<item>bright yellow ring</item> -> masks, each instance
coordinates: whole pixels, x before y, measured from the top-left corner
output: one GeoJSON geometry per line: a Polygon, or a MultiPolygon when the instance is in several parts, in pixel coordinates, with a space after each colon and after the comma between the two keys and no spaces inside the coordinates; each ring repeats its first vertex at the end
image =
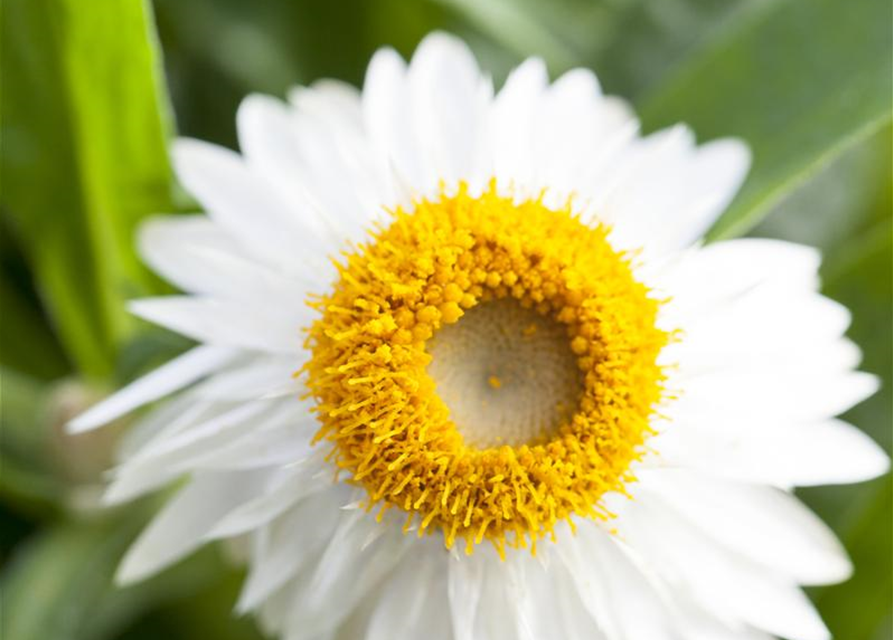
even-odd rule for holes
{"type": "Polygon", "coordinates": [[[313,354],[306,370],[321,426],[316,438],[333,442],[332,460],[369,493],[369,508],[379,503],[408,512],[407,527],[416,520],[419,533],[442,529],[447,547],[464,537],[468,554],[481,541],[490,540],[503,555],[506,546],[535,548],[536,541],[572,515],[595,518],[610,517],[598,502],[606,491],[623,491],[631,461],[640,456],[654,408],[661,399],[664,375],[656,360],[669,335],[655,326],[659,303],[632,274],[629,257],[612,249],[604,226],[588,227],[572,214],[571,203],[555,211],[536,199],[518,204],[499,194],[494,181],[483,195],[472,197],[464,184],[457,193],[417,203],[411,213],[398,208],[390,225],[373,233],[371,241],[347,256],[332,292],[310,302],[322,315],[311,328],[307,343],[313,354]],[[425,343],[441,325],[459,321],[465,308],[508,296],[565,325],[584,382],[576,413],[554,433],[525,444],[479,449],[465,444],[426,370],[430,359],[425,343]]]}

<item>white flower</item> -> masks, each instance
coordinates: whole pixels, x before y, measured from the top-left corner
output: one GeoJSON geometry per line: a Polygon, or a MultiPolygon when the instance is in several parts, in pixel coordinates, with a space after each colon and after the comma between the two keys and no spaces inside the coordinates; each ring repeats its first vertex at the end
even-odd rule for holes
{"type": "Polygon", "coordinates": [[[334,638],[396,640],[690,639],[827,638],[829,633],[799,587],[846,580],[851,565],[833,534],[790,493],[795,486],[862,481],[886,472],[888,459],[867,436],[832,417],[872,394],[877,379],[854,370],[861,354],[845,337],[848,311],[817,293],[819,257],[812,249],[777,241],[747,239],[704,245],[699,240],[736,192],[750,163],[745,145],[729,139],[698,146],[683,125],[643,137],[627,104],[603,94],[590,71],[574,69],[550,85],[542,60],[528,59],[496,93],[462,42],[438,33],[425,39],[408,66],[390,49],[373,56],[362,92],[330,80],[294,91],[287,105],[263,96],[247,97],[238,113],[240,154],[199,141],[179,140],[174,147],[175,170],[208,215],[151,219],[143,228],[139,246],[148,263],[187,294],[134,302],[134,314],[197,340],[201,344],[90,410],[72,424],[73,431],[89,430],[163,396],[174,396],[141,420],[126,440],[107,501],[123,502],[186,476],[190,481],[156,518],[125,558],[118,577],[125,583],[158,571],[210,540],[241,541],[250,571],[237,609],[256,612],[265,629],[290,640],[334,638]]]}

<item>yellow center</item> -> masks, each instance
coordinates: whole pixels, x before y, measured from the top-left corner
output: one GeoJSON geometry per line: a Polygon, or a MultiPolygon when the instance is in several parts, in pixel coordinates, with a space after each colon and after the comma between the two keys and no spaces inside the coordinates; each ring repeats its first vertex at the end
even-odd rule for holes
{"type": "MultiPolygon", "coordinates": [[[[415,523],[419,534],[440,529],[449,548],[461,537],[469,554],[476,544],[489,539],[503,555],[506,546],[535,548],[537,539],[550,534],[558,521],[577,516],[603,519],[611,516],[598,502],[606,491],[621,491],[650,431],[649,420],[662,395],[663,372],[655,362],[669,335],[655,325],[659,302],[633,277],[629,257],[615,251],[607,241],[605,226],[584,226],[572,212],[571,204],[554,211],[537,199],[519,203],[499,195],[493,182],[487,192],[473,198],[462,184],[457,193],[417,203],[412,212],[397,209],[389,226],[374,231],[370,242],[357,248],[339,267],[340,278],[331,293],[310,302],[322,315],[311,328],[307,343],[313,355],[305,370],[321,424],[317,437],[333,443],[331,459],[368,493],[368,508],[378,504],[407,511],[406,531],[415,523]],[[541,353],[563,329],[567,357],[566,390],[550,381],[556,407],[512,430],[512,425],[494,425],[496,438],[465,437],[486,430],[489,419],[452,414],[437,386],[447,388],[440,353],[452,353],[455,369],[461,371],[463,349],[446,349],[451,331],[467,326],[464,336],[488,325],[479,318],[499,304],[528,312],[506,326],[518,328],[515,344],[538,340],[540,324],[549,331],[532,353],[541,353]]],[[[493,393],[505,392],[512,381],[503,371],[482,371],[485,386],[493,393]]],[[[537,362],[528,362],[527,384],[536,379],[537,362]]]]}

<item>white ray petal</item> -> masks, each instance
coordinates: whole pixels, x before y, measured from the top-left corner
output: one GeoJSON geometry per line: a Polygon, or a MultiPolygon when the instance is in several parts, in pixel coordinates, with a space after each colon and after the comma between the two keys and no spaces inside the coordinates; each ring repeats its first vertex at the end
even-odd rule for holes
{"type": "Polygon", "coordinates": [[[170,282],[190,293],[205,293],[218,292],[227,285],[224,278],[202,258],[200,250],[211,250],[227,254],[238,254],[243,252],[237,241],[206,215],[166,215],[150,217],[139,226],[137,241],[139,252],[148,265],[170,282]]]}
{"type": "Polygon", "coordinates": [[[453,629],[456,640],[475,640],[475,627],[478,616],[487,614],[480,611],[480,606],[484,584],[484,564],[480,561],[454,561],[449,563],[448,576],[448,597],[453,629]]]}
{"type": "Polygon", "coordinates": [[[223,516],[243,502],[253,497],[268,479],[269,474],[265,472],[231,474],[201,474],[165,506],[126,554],[116,575],[116,582],[122,585],[129,584],[157,572],[189,554],[199,546],[208,530],[223,516]]]}
{"type": "Polygon", "coordinates": [[[110,397],[87,410],[69,423],[68,430],[72,433],[81,433],[101,426],[141,406],[175,392],[191,384],[231,361],[237,356],[237,351],[226,347],[206,346],[199,346],[176,358],[141,378],[129,384],[110,397]]]}
{"type": "Polygon", "coordinates": [[[453,640],[449,608],[442,605],[448,599],[446,581],[448,555],[437,550],[426,549],[421,549],[410,558],[401,562],[396,571],[382,585],[379,591],[379,599],[371,615],[364,640],[416,640],[423,637],[427,640],[453,640]]]}
{"type": "Polygon", "coordinates": [[[303,317],[281,313],[275,308],[262,308],[235,301],[204,297],[182,296],[167,296],[155,298],[146,298],[132,301],[129,305],[130,312],[144,319],[196,340],[222,347],[234,347],[278,354],[298,354],[303,350],[301,328],[309,324],[312,313],[310,309],[302,310],[303,317]]]}
{"type": "Polygon", "coordinates": [[[209,540],[230,537],[249,533],[273,521],[298,502],[317,492],[332,486],[331,478],[312,478],[313,474],[318,469],[318,465],[298,464],[284,471],[266,491],[230,512],[205,534],[205,539],[209,540]]]}
{"type": "Polygon", "coordinates": [[[675,640],[674,628],[661,595],[652,583],[619,547],[619,541],[591,522],[581,522],[575,536],[565,539],[563,546],[575,546],[576,550],[569,549],[561,553],[565,566],[573,577],[582,601],[601,628],[607,640],[621,640],[627,638],[652,638],[656,640],[675,640]]]}
{"type": "Polygon", "coordinates": [[[325,255],[335,249],[325,236],[307,222],[307,217],[273,190],[266,178],[254,172],[238,154],[218,146],[192,139],[179,139],[174,144],[172,152],[175,167],[186,188],[202,202],[211,217],[261,260],[271,260],[273,264],[290,273],[296,273],[312,278],[316,270],[326,267],[325,255]]]}
{"type": "MultiPolygon", "coordinates": [[[[643,495],[613,524],[621,538],[640,554],[656,574],[672,585],[677,597],[690,597],[701,603],[703,607],[733,625],[736,621],[747,623],[772,634],[799,640],[828,640],[830,635],[808,599],[791,579],[769,567],[757,564],[718,545],[711,537],[670,510],[660,501],[649,499],[643,495]]],[[[835,570],[829,563],[824,568],[835,570]]]]}
{"type": "Polygon", "coordinates": [[[475,167],[483,134],[483,127],[493,88],[484,80],[474,57],[463,41],[444,33],[433,33],[425,38],[416,50],[410,64],[407,77],[409,94],[412,105],[412,123],[420,155],[424,155],[429,172],[421,187],[437,187],[440,180],[452,185],[460,179],[470,180],[478,185],[485,183],[488,176],[481,175],[482,167],[475,167]]]}
{"type": "Polygon", "coordinates": [[[277,395],[288,394],[296,396],[300,395],[301,384],[296,378],[296,373],[306,360],[308,354],[303,353],[287,357],[274,357],[264,356],[235,367],[231,367],[212,376],[195,387],[194,392],[198,398],[220,401],[229,401],[250,400],[271,397],[277,395]]]}
{"type": "Polygon", "coordinates": [[[658,500],[682,513],[704,532],[736,551],[777,571],[783,572],[802,584],[810,585],[836,583],[849,578],[852,568],[844,549],[829,528],[793,496],[783,491],[764,486],[718,480],[680,471],[666,470],[640,474],[642,481],[637,490],[653,495],[658,500]]]}
{"type": "Polygon", "coordinates": [[[328,632],[338,627],[369,593],[371,589],[394,569],[414,543],[427,542],[414,540],[401,532],[396,517],[387,523],[381,523],[364,511],[341,510],[339,521],[324,551],[317,557],[315,566],[302,583],[299,595],[294,599],[289,616],[292,626],[301,626],[308,634],[328,632]],[[365,544],[371,533],[379,534],[371,544],[365,544]],[[356,571],[357,566],[364,569],[360,572],[356,571]]]}
{"type": "Polygon", "coordinates": [[[672,424],[662,433],[649,441],[648,447],[658,453],[647,463],[656,467],[675,466],[703,471],[721,477],[770,484],[785,488],[859,482],[883,475],[889,470],[889,457],[870,437],[851,425],[835,420],[814,423],[794,424],[715,416],[691,421],[686,424],[672,424]]]}
{"type": "Polygon", "coordinates": [[[498,93],[493,103],[488,125],[489,141],[493,156],[493,173],[503,194],[517,192],[518,198],[531,193],[534,187],[533,140],[534,116],[547,88],[548,76],[544,62],[538,58],[529,58],[510,73],[503,87],[498,93]],[[533,187],[525,190],[526,185],[533,187]]]}
{"type": "MultiPolygon", "coordinates": [[[[255,540],[250,570],[236,606],[236,612],[244,613],[255,608],[285,586],[297,574],[305,568],[311,567],[332,537],[340,515],[339,510],[331,507],[339,501],[345,493],[344,487],[333,484],[330,489],[314,493],[299,502],[265,528],[255,533],[255,540]]],[[[291,608],[293,598],[286,592],[285,615],[291,608]]],[[[299,588],[300,584],[293,581],[285,592],[299,588]]]]}

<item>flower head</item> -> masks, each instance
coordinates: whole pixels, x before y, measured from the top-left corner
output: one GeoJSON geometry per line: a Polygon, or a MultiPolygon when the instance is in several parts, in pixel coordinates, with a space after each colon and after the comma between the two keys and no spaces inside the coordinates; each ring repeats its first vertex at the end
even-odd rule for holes
{"type": "Polygon", "coordinates": [[[119,578],[127,582],[160,570],[209,539],[242,540],[250,572],[238,608],[255,611],[266,628],[287,638],[579,638],[825,638],[828,633],[797,585],[838,582],[851,567],[830,531],[790,494],[793,486],[864,480],[886,471],[887,458],[864,434],[832,417],[874,392],[875,378],[854,371],[860,352],[844,337],[848,312],[817,293],[818,255],[808,248],[775,241],[740,240],[704,245],[699,240],[738,189],[750,161],[745,146],[730,139],[697,146],[685,126],[642,137],[627,105],[603,94],[591,72],[574,69],[550,85],[542,62],[532,58],[515,70],[497,94],[462,42],[438,33],[425,39],[408,66],[390,49],[374,55],[362,92],[328,81],[294,91],[290,106],[260,95],[247,98],[237,114],[241,154],[193,140],[181,140],[173,149],[178,174],[208,215],[154,219],[139,238],[146,260],[187,294],[134,302],[134,313],[201,342],[193,350],[124,389],[74,422],[74,430],[90,429],[148,402],[172,395],[130,433],[107,498],[124,501],[186,475],[189,479],[124,559],[119,578]]]}

